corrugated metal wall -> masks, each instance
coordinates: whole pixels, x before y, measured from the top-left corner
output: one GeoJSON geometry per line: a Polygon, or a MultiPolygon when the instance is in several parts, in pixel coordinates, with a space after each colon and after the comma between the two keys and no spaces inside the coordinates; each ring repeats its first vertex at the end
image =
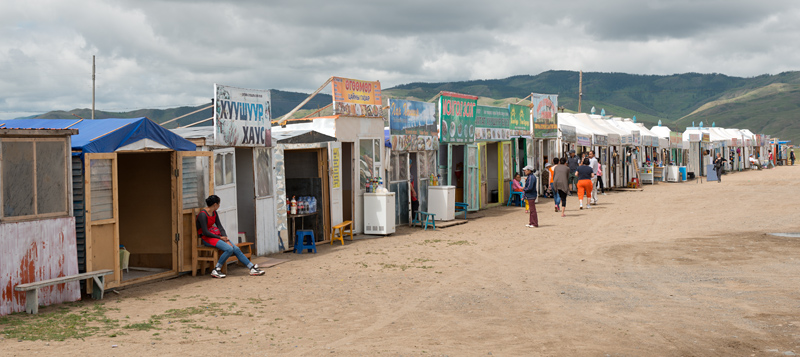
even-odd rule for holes
{"type": "MultiPolygon", "coordinates": [[[[76,253],[75,217],[67,217],[32,221],[0,224],[0,293],[0,316],[25,310],[25,292],[14,292],[14,287],[21,284],[78,274],[78,265],[76,253]]],[[[80,300],[79,282],[71,282],[39,289],[39,305],[47,305],[80,300]]]]}
{"type": "Polygon", "coordinates": [[[80,273],[86,272],[85,245],[86,238],[85,223],[85,207],[83,163],[79,156],[72,156],[72,165],[73,204],[75,221],[77,253],[78,268],[80,273]]]}

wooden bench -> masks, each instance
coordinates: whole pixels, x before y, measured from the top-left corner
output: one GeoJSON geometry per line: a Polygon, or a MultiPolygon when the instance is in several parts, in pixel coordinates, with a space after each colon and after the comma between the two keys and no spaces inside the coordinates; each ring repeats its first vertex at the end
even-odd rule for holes
{"type": "Polygon", "coordinates": [[[464,214],[464,219],[467,220],[467,218],[468,204],[466,203],[459,202],[455,202],[455,210],[457,215],[459,212],[463,212],[464,214]]]}
{"type": "Polygon", "coordinates": [[[344,241],[343,236],[344,238],[345,233],[349,233],[351,242],[353,240],[353,236],[352,221],[345,221],[333,227],[332,226],[331,237],[331,246],[335,240],[341,241],[341,244],[344,245],[344,241]],[[338,229],[339,236],[337,238],[336,233],[338,229]]]}
{"type": "MultiPolygon", "coordinates": [[[[210,247],[203,245],[202,238],[197,238],[197,245],[194,247],[192,257],[192,276],[196,276],[197,270],[200,269],[203,276],[207,270],[209,271],[213,270],[219,260],[221,251],[219,249],[210,247]]],[[[248,242],[236,243],[236,245],[247,258],[251,259],[253,252],[253,247],[254,243],[248,242]]],[[[231,255],[222,267],[222,272],[227,275],[227,267],[228,263],[238,261],[238,259],[235,255],[231,255]]]]}
{"type": "Polygon", "coordinates": [[[413,219],[411,225],[414,226],[418,222],[422,228],[423,224],[426,231],[428,226],[432,224],[434,230],[436,229],[435,222],[435,214],[421,211],[417,211],[417,218],[413,219]],[[422,220],[424,216],[424,221],[422,220]]]}
{"type": "Polygon", "coordinates": [[[95,299],[102,299],[104,290],[104,275],[114,274],[114,270],[106,269],[68,276],[35,282],[17,285],[15,288],[16,291],[26,291],[26,296],[25,309],[28,314],[38,314],[38,290],[43,287],[82,280],[89,280],[93,281],[92,297],[95,299]]]}

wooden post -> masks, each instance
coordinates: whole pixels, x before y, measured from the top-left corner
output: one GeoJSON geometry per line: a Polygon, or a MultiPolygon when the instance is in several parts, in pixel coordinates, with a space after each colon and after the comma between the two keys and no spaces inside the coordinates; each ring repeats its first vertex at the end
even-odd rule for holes
{"type": "Polygon", "coordinates": [[[583,70],[579,71],[579,86],[578,111],[580,114],[581,110],[582,94],[582,71],[583,70]]]}

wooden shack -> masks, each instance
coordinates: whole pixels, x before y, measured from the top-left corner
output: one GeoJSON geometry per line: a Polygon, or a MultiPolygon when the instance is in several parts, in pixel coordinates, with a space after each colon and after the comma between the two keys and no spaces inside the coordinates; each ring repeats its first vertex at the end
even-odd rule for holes
{"type": "MultiPolygon", "coordinates": [[[[13,291],[16,285],[78,274],[75,221],[70,198],[72,193],[70,181],[70,136],[79,133],[73,129],[46,130],[34,129],[7,129],[3,127],[4,122],[0,121],[0,209],[0,316],[15,312],[25,311],[25,293],[13,291]]],[[[39,292],[39,303],[47,305],[80,300],[79,283],[73,282],[42,288],[39,292]]]]}
{"type": "Polygon", "coordinates": [[[194,227],[192,209],[204,206],[203,198],[212,192],[213,167],[210,163],[210,153],[195,151],[195,145],[146,118],[129,119],[71,120],[18,120],[6,121],[6,127],[31,126],[54,129],[67,128],[78,129],[80,133],[72,138],[72,199],[76,228],[76,244],[79,272],[112,269],[115,273],[106,278],[106,288],[113,288],[176,275],[191,270],[191,255],[193,242],[189,238],[194,227]]]}

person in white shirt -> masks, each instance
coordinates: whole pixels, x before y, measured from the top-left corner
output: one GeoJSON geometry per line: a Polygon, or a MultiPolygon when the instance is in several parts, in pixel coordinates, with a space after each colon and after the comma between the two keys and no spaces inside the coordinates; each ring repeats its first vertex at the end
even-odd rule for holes
{"type": "Polygon", "coordinates": [[[593,173],[592,182],[592,192],[591,196],[592,200],[592,205],[597,205],[597,182],[598,168],[599,164],[594,151],[589,151],[589,160],[590,164],[589,165],[592,169],[593,173]]]}

